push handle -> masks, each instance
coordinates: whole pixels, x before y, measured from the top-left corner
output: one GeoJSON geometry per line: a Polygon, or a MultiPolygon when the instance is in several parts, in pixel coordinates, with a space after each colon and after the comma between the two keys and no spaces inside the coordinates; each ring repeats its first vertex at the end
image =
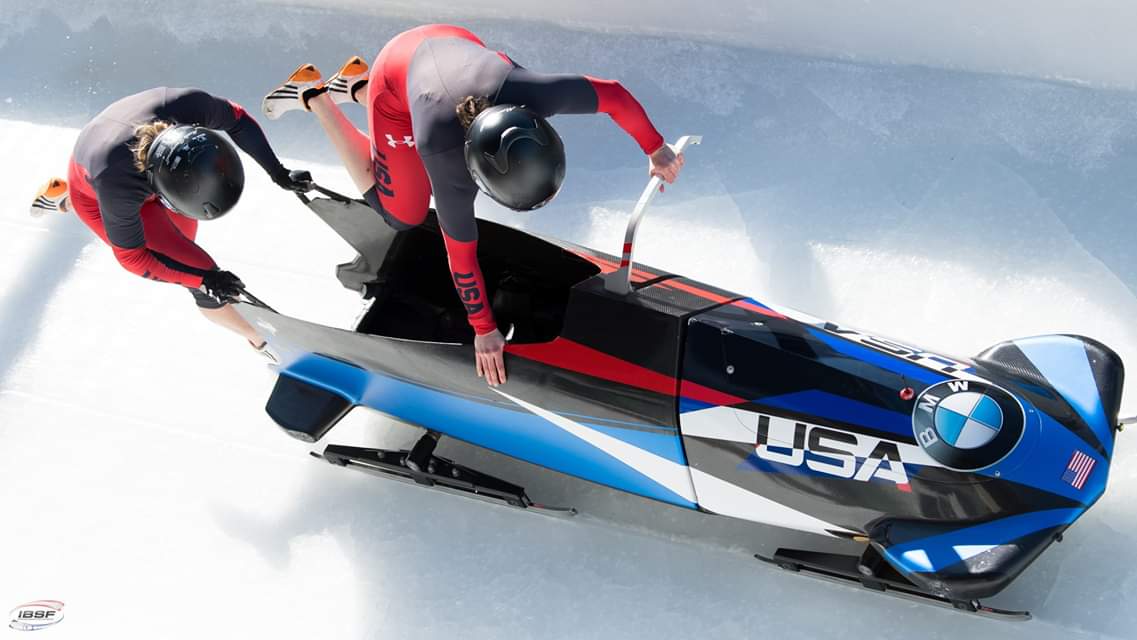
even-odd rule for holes
{"type": "MultiPolygon", "coordinates": [[[[638,227],[647,209],[660,189],[663,179],[654,175],[641,195],[629,220],[625,234],[622,257],[619,268],[615,271],[606,275],[604,282],[607,291],[625,296],[632,292],[631,277],[634,265],[634,257],[635,239],[638,227]]],[[[702,136],[694,135],[687,135],[680,138],[672,147],[677,155],[683,153],[689,146],[701,144],[702,136]]]]}
{"type": "Polygon", "coordinates": [[[242,287],[239,290],[241,295],[248,303],[275,313],[274,309],[249,292],[246,288],[242,287]]]}
{"type": "MultiPolygon", "coordinates": [[[[311,190],[316,192],[338,202],[347,203],[353,201],[349,197],[316,184],[315,182],[310,182],[311,190]]],[[[311,200],[306,193],[296,192],[297,197],[306,205],[310,204],[311,200]]]]}

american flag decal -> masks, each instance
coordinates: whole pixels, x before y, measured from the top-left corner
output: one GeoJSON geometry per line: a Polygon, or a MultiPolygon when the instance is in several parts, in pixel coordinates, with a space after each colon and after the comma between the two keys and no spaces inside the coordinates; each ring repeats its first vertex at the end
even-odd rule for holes
{"type": "Polygon", "coordinates": [[[1076,450],[1072,456],[1062,477],[1062,480],[1077,489],[1081,490],[1091,473],[1096,463],[1095,459],[1081,451],[1076,450]]]}

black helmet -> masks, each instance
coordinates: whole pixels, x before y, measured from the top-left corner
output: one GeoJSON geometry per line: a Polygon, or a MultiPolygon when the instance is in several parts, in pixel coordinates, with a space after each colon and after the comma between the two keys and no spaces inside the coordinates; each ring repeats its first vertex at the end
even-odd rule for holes
{"type": "Polygon", "coordinates": [[[167,128],[154,138],[147,155],[147,176],[152,187],[166,206],[185,216],[200,220],[210,220],[222,216],[236,204],[243,190],[244,176],[242,163],[231,143],[215,131],[197,126],[179,125],[167,128]]]}
{"type": "Polygon", "coordinates": [[[471,124],[466,134],[465,159],[470,173],[481,190],[499,203],[514,210],[524,211],[539,208],[551,200],[559,191],[565,175],[565,156],[563,144],[558,134],[546,120],[531,110],[522,106],[500,105],[483,110],[471,124]]]}

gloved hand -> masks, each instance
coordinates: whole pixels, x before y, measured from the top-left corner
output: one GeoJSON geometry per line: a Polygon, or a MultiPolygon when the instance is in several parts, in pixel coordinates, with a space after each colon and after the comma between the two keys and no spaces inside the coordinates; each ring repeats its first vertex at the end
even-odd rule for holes
{"type": "Polygon", "coordinates": [[[241,292],[245,284],[235,275],[231,272],[222,270],[213,270],[208,272],[203,276],[200,290],[221,303],[227,303],[233,301],[241,292]]]}
{"type": "Polygon", "coordinates": [[[280,173],[273,177],[273,181],[279,186],[284,189],[300,193],[307,193],[313,189],[313,181],[310,172],[306,170],[292,170],[280,173]]]}

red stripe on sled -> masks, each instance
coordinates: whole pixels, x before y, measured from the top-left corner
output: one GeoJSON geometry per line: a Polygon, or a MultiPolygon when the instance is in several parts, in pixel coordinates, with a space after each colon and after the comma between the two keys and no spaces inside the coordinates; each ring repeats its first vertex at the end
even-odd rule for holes
{"type": "Polygon", "coordinates": [[[612,381],[664,395],[675,396],[678,389],[686,397],[712,404],[736,404],[745,400],[684,380],[681,384],[674,378],[564,338],[558,338],[549,343],[522,345],[507,345],[506,351],[514,355],[578,373],[612,381]]]}
{"type": "Polygon", "coordinates": [[[509,353],[578,373],[609,380],[667,395],[675,395],[676,379],[564,338],[558,338],[549,343],[522,345],[507,345],[506,349],[509,353]]]}
{"type": "Polygon", "coordinates": [[[680,383],[680,393],[683,397],[718,406],[731,405],[742,403],[746,399],[715,390],[684,379],[680,383]]]}

